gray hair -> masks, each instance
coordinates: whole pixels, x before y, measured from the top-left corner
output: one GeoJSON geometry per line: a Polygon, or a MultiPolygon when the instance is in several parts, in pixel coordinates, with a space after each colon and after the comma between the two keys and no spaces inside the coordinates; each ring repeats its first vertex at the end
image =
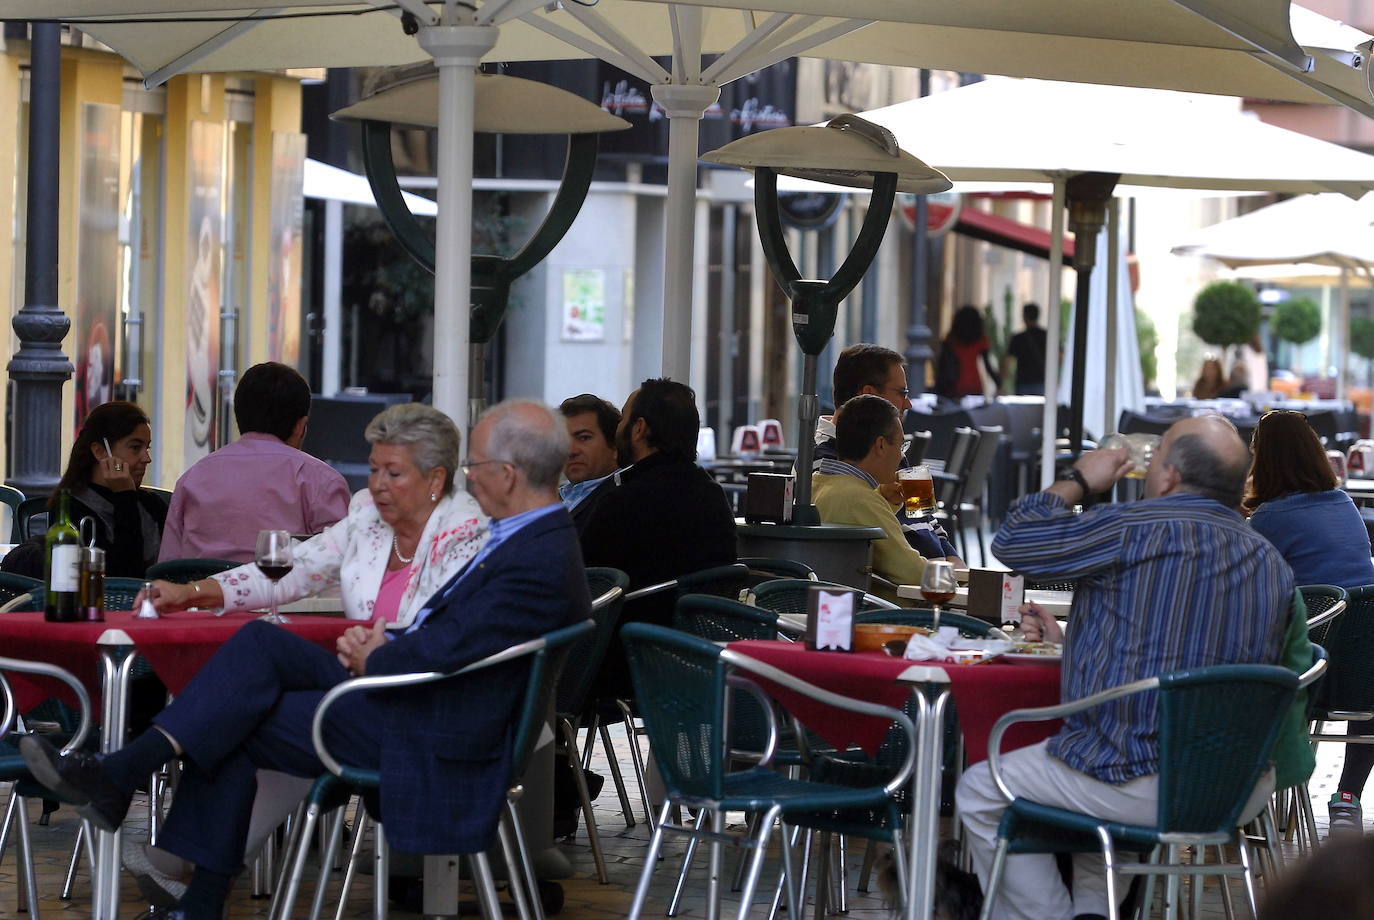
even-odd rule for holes
{"type": "Polygon", "coordinates": [[[455,473],[461,461],[461,436],[453,422],[446,414],[432,407],[416,403],[405,403],[391,406],[373,418],[365,430],[365,437],[369,444],[382,444],[409,447],[417,467],[426,475],[438,466],[446,470],[444,494],[449,494],[453,488],[455,473]]]}
{"type": "Polygon", "coordinates": [[[1243,450],[1238,459],[1228,463],[1198,434],[1185,434],[1177,437],[1172,443],[1164,462],[1178,470],[1181,480],[1180,490],[1215,500],[1229,508],[1236,508],[1240,506],[1250,465],[1249,450],[1243,450]]]}
{"type": "Polygon", "coordinates": [[[526,399],[509,399],[491,407],[483,417],[492,424],[486,452],[490,458],[509,462],[524,473],[528,484],[535,489],[548,489],[557,486],[569,451],[569,440],[566,424],[552,409],[540,402],[526,399]]]}

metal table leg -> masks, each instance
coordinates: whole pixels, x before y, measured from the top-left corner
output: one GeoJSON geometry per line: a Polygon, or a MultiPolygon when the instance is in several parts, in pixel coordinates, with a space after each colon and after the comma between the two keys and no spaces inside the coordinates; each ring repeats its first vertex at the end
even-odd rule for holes
{"type": "MultiPolygon", "coordinates": [[[[102,700],[102,722],[100,748],[102,753],[110,753],[122,747],[127,723],[130,674],[135,657],[133,645],[122,631],[110,630],[99,639],[102,700]]],[[[120,899],[121,835],[118,830],[113,833],[95,831],[95,863],[92,867],[92,920],[117,920],[120,899]]]]}
{"type": "Polygon", "coordinates": [[[908,824],[909,840],[908,893],[905,920],[932,920],[933,914],[938,838],[944,715],[949,694],[948,678],[942,668],[928,666],[914,666],[901,676],[902,681],[919,682],[914,694],[917,706],[918,754],[913,783],[911,813],[908,824]]]}

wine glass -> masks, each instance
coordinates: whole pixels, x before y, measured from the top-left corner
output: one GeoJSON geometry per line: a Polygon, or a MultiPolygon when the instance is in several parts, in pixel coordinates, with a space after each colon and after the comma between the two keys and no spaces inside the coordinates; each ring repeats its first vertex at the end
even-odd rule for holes
{"type": "Polygon", "coordinates": [[[933,617],[932,624],[932,634],[938,633],[939,627],[940,604],[947,604],[954,598],[956,591],[956,581],[953,563],[941,560],[927,562],[920,588],[922,598],[932,606],[933,617]]]}
{"type": "Polygon", "coordinates": [[[262,617],[266,621],[279,624],[290,622],[287,618],[278,614],[277,582],[293,569],[292,540],[291,534],[285,530],[263,530],[258,533],[255,556],[255,563],[260,572],[272,581],[272,599],[270,612],[262,617]]]}

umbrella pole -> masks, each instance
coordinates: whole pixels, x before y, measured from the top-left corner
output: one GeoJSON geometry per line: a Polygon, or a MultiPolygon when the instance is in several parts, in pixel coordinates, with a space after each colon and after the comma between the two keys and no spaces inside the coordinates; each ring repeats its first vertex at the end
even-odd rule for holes
{"type": "Polygon", "coordinates": [[[1046,358],[1044,400],[1041,431],[1042,449],[1040,486],[1043,490],[1052,484],[1056,475],[1059,391],[1061,362],[1060,355],[1062,334],[1060,302],[1062,298],[1063,246],[1065,211],[1065,179],[1056,176],[1053,185],[1051,224],[1050,261],[1046,313],[1046,358]]]}
{"type": "Polygon", "coordinates": [[[475,70],[482,56],[494,46],[499,31],[493,26],[422,26],[417,37],[422,48],[434,58],[439,74],[439,118],[437,156],[438,196],[436,244],[433,376],[433,405],[451,416],[460,432],[468,432],[470,414],[468,378],[471,265],[472,176],[475,70]]]}
{"type": "Polygon", "coordinates": [[[1335,397],[1342,400],[1346,398],[1346,376],[1350,352],[1350,270],[1348,266],[1342,265],[1340,275],[1340,289],[1338,334],[1336,359],[1337,363],[1335,397]]]}
{"type": "Polygon", "coordinates": [[[653,99],[663,107],[669,117],[669,159],[667,181],[666,224],[661,366],[663,375],[684,383],[691,383],[691,357],[694,253],[700,121],[707,109],[718,100],[720,89],[715,85],[691,84],[657,84],[650,89],[653,99]]]}

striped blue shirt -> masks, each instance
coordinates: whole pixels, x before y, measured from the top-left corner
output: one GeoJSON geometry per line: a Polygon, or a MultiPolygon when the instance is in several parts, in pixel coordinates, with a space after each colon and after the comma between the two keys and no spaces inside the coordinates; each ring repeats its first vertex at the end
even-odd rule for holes
{"type": "MultiPolygon", "coordinates": [[[[1278,663],[1292,607],[1294,580],[1289,566],[1269,542],[1251,530],[1237,513],[1210,499],[1184,492],[1135,502],[1100,505],[1077,516],[1053,493],[1037,493],[1014,504],[992,545],[994,555],[1004,564],[1034,580],[1078,579],[1064,650],[1061,700],[1076,700],[1114,686],[1182,669],[1232,663],[1278,663]]],[[[1136,694],[1070,716],[1047,750],[1072,768],[1113,785],[1158,772],[1157,693],[1136,694]]]]}

